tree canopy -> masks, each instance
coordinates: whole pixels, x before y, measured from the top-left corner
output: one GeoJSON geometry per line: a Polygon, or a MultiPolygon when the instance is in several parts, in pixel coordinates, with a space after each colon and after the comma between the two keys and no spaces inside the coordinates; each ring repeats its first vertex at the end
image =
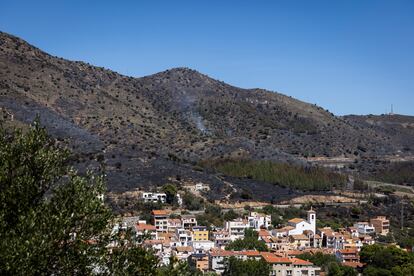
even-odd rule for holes
{"type": "Polygon", "coordinates": [[[270,267],[263,259],[259,260],[241,260],[234,257],[230,257],[227,262],[225,270],[222,275],[225,276],[261,276],[270,274],[270,267]]]}
{"type": "Polygon", "coordinates": [[[247,250],[268,251],[268,249],[264,241],[262,241],[258,240],[258,233],[255,231],[251,229],[246,229],[245,232],[245,237],[242,239],[237,239],[231,242],[226,246],[226,250],[233,250],[238,251],[247,250]]]}
{"type": "MultiPolygon", "coordinates": [[[[158,266],[159,260],[152,252],[135,243],[130,233],[112,233],[113,226],[117,223],[103,201],[102,196],[105,192],[105,183],[103,173],[96,174],[89,172],[84,175],[78,174],[69,164],[70,152],[58,146],[36,120],[26,132],[16,130],[7,132],[0,127],[0,275],[89,275],[93,274],[110,275],[167,275],[158,266]]],[[[188,275],[189,267],[179,262],[169,269],[188,275]]]]}
{"type": "Polygon", "coordinates": [[[362,247],[360,254],[361,262],[368,264],[364,271],[364,275],[414,275],[414,254],[410,252],[407,252],[395,246],[384,246],[377,244],[362,247]]]}

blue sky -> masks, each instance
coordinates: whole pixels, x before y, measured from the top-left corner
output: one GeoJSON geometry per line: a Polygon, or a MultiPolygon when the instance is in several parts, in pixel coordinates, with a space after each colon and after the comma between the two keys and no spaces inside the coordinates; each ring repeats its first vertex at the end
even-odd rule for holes
{"type": "Polygon", "coordinates": [[[280,92],[305,101],[318,104],[336,114],[379,114],[388,112],[392,103],[397,113],[414,115],[414,1],[387,0],[305,1],[290,0],[282,1],[179,1],[33,1],[1,0],[0,5],[0,30],[16,35],[51,54],[73,60],[80,60],[111,69],[124,74],[138,77],[158,72],[169,68],[185,66],[195,69],[212,77],[243,88],[258,87],[280,92]]]}

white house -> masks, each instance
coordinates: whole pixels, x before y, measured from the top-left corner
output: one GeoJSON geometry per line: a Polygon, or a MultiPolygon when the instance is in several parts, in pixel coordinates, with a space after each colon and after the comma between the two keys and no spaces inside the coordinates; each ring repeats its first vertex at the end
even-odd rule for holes
{"type": "Polygon", "coordinates": [[[210,251],[215,245],[214,241],[207,240],[205,241],[195,241],[193,240],[190,244],[194,249],[196,253],[204,253],[210,251]]]}
{"type": "Polygon", "coordinates": [[[154,202],[154,203],[158,202],[165,203],[167,197],[165,193],[159,193],[146,192],[142,193],[142,198],[144,201],[145,202],[154,202]]]}
{"type": "Polygon", "coordinates": [[[357,222],[354,226],[357,230],[359,234],[364,235],[374,234],[375,232],[375,227],[371,225],[367,222],[357,222]]]}
{"type": "Polygon", "coordinates": [[[250,228],[250,226],[248,220],[239,218],[231,221],[226,221],[225,226],[225,230],[228,231],[230,236],[231,240],[235,240],[240,238],[244,238],[245,230],[245,229],[250,228]]]}
{"type": "Polygon", "coordinates": [[[195,216],[193,215],[184,215],[181,217],[182,227],[187,230],[189,230],[193,228],[191,227],[197,226],[197,221],[195,216]]]}
{"type": "Polygon", "coordinates": [[[177,239],[178,240],[172,240],[171,242],[171,246],[176,247],[186,247],[191,245],[192,239],[192,235],[190,231],[182,228],[177,228],[179,229],[176,229],[175,235],[177,239]]]}
{"type": "Polygon", "coordinates": [[[250,214],[248,217],[249,227],[254,229],[257,231],[258,231],[263,228],[267,229],[270,225],[271,227],[271,215],[262,214],[255,212],[250,212],[250,214]]]}

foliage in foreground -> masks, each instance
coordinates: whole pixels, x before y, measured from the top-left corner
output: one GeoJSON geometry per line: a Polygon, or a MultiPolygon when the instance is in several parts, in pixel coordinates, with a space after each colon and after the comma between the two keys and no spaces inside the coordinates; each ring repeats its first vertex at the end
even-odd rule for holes
{"type": "Polygon", "coordinates": [[[165,269],[158,268],[159,260],[151,251],[133,243],[133,239],[127,233],[111,234],[111,229],[115,222],[110,211],[102,201],[101,196],[105,191],[103,176],[96,176],[90,173],[84,176],[79,175],[67,164],[69,152],[58,147],[47,135],[46,131],[36,121],[26,133],[18,131],[8,135],[2,128],[0,135],[0,275],[89,275],[93,274],[114,275],[188,275],[189,267],[179,261],[170,268],[172,274],[165,274],[165,269]],[[118,245],[110,251],[107,246],[112,243],[118,245]]]}
{"type": "Polygon", "coordinates": [[[238,160],[228,160],[217,162],[203,162],[204,166],[212,167],[225,174],[231,176],[236,177],[251,178],[257,180],[271,183],[290,188],[308,191],[323,191],[330,190],[333,188],[341,188],[345,186],[347,179],[345,176],[325,170],[325,169],[313,167],[305,167],[283,163],[276,163],[269,161],[261,161],[240,159],[238,160]]]}
{"type": "Polygon", "coordinates": [[[243,261],[234,257],[230,257],[227,262],[225,270],[222,275],[225,276],[261,276],[270,274],[270,268],[268,264],[263,260],[247,260],[243,261]]]}

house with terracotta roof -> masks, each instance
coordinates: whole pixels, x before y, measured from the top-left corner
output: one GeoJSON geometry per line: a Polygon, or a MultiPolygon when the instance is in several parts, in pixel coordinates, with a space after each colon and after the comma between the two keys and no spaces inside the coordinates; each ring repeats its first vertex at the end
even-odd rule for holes
{"type": "Polygon", "coordinates": [[[324,227],[322,228],[318,228],[316,233],[322,237],[322,247],[330,248],[334,248],[335,246],[335,236],[334,232],[336,232],[330,227],[324,227]]]}
{"type": "Polygon", "coordinates": [[[190,255],[191,256],[193,251],[193,247],[189,246],[176,246],[173,251],[173,255],[176,256],[178,260],[182,260],[187,261],[190,255]]]}
{"type": "Polygon", "coordinates": [[[177,228],[175,234],[175,239],[171,240],[171,246],[175,247],[182,246],[190,246],[192,241],[192,234],[190,230],[187,230],[183,228],[177,228]]]}
{"type": "Polygon", "coordinates": [[[288,237],[272,237],[271,240],[271,246],[270,248],[275,251],[286,251],[291,249],[291,245],[288,237]]]}
{"type": "Polygon", "coordinates": [[[232,256],[236,256],[238,254],[234,251],[222,250],[213,250],[209,252],[209,270],[219,274],[223,273],[226,267],[226,262],[228,258],[232,256]]]}
{"type": "Polygon", "coordinates": [[[306,235],[302,234],[297,234],[299,235],[290,235],[289,237],[289,241],[292,249],[295,249],[302,250],[306,248],[310,247],[310,240],[306,235]]]}
{"type": "Polygon", "coordinates": [[[270,266],[270,275],[275,276],[299,275],[305,275],[314,276],[320,274],[320,268],[307,261],[295,258],[281,257],[271,253],[266,253],[268,254],[263,254],[263,258],[270,266]]]}
{"type": "Polygon", "coordinates": [[[150,224],[146,224],[146,223],[141,221],[135,225],[135,229],[136,237],[139,239],[141,239],[145,237],[145,236],[149,236],[151,240],[152,239],[154,240],[158,239],[157,234],[156,228],[155,226],[150,224]]]}
{"type": "Polygon", "coordinates": [[[152,220],[154,225],[155,225],[157,233],[158,232],[167,232],[168,228],[168,218],[169,212],[165,210],[152,210],[152,220]]]}
{"type": "Polygon", "coordinates": [[[290,231],[296,228],[292,226],[286,226],[281,228],[275,229],[274,228],[271,232],[273,236],[280,237],[287,237],[289,235],[289,231],[290,231]]]}
{"type": "Polygon", "coordinates": [[[181,220],[182,219],[176,218],[171,219],[170,217],[167,221],[167,226],[168,232],[175,232],[175,231],[177,228],[181,228],[182,225],[181,220]]]}
{"type": "Polygon", "coordinates": [[[339,262],[353,262],[357,263],[360,262],[360,259],[358,251],[356,248],[349,248],[347,249],[341,249],[336,251],[335,255],[339,262]]]}

